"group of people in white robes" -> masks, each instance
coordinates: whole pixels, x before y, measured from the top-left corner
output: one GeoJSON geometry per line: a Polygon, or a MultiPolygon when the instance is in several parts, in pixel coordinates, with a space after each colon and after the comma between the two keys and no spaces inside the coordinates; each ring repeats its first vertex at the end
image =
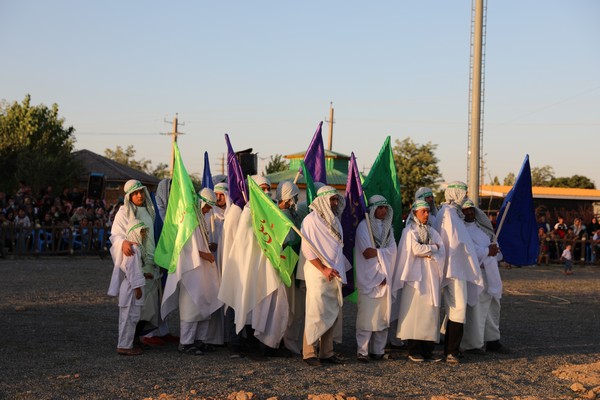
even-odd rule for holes
{"type": "MultiPolygon", "coordinates": [[[[343,250],[343,232],[340,220],[346,201],[332,186],[319,184],[317,195],[306,212],[298,201],[299,189],[291,180],[279,183],[273,201],[298,230],[290,232],[284,244],[296,250],[300,257],[288,287],[259,245],[253,231],[251,202],[241,208],[230,199],[226,183],[218,183],[213,190],[205,188],[199,192],[198,226],[179,254],[176,269],[169,274],[162,290],[160,283],[161,273],[153,260],[155,244],[152,229],[156,212],[146,189],[140,182],[131,180],[125,186],[125,204],[117,214],[111,235],[114,270],[109,293],[120,298],[118,354],[141,355],[137,338],[160,326],[172,312],[178,311],[180,324],[179,351],[185,354],[198,355],[214,350],[213,346],[227,343],[232,357],[240,357],[245,344],[251,339],[258,343],[263,355],[297,353],[310,366],[345,362],[334,350],[334,342],[341,342],[342,332],[343,286],[347,283],[346,274],[352,267],[343,250]]],[[[450,363],[458,363],[461,351],[507,350],[499,342],[499,317],[502,286],[498,269],[499,248],[493,242],[493,229],[481,211],[467,200],[466,184],[453,181],[445,191],[446,201],[438,211],[430,188],[419,188],[398,245],[392,224],[394,210],[382,195],[369,197],[367,217],[357,226],[354,255],[357,296],[356,334],[358,362],[387,359],[385,351],[391,338],[405,344],[411,361],[440,361],[442,357],[433,353],[435,344],[440,342],[440,331],[445,334],[444,357],[450,363]]],[[[157,198],[158,214],[164,218],[168,198],[169,184],[161,182],[157,198]]],[[[254,176],[254,180],[270,198],[270,182],[264,177],[254,176]]]]}

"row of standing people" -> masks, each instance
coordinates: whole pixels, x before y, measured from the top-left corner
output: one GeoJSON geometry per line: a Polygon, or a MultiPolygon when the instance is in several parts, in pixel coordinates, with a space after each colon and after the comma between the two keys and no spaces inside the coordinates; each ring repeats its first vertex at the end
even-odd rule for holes
{"type": "MultiPolygon", "coordinates": [[[[139,182],[131,181],[125,185],[125,204],[116,216],[111,238],[115,266],[109,294],[119,295],[120,316],[118,353],[126,355],[142,354],[142,349],[133,343],[139,336],[146,343],[173,339],[163,319],[178,308],[180,323],[179,352],[199,355],[226,341],[233,357],[241,355],[243,332],[257,338],[266,354],[274,354],[282,349],[301,354],[306,363],[313,366],[343,362],[333,351],[333,341],[341,341],[343,295],[342,289],[351,266],[343,253],[343,232],[340,221],[345,201],[332,186],[322,186],[310,207],[298,202],[299,189],[291,182],[280,182],[274,203],[301,229],[302,239],[293,232],[288,235],[287,244],[300,250],[298,264],[290,286],[284,284],[260,248],[252,232],[250,204],[242,208],[232,203],[225,184],[217,184],[214,191],[205,188],[199,193],[201,216],[197,230],[181,249],[176,269],[168,274],[161,299],[160,271],[153,261],[155,239],[153,234],[154,212],[147,191],[139,182]],[[140,229],[149,231],[142,235],[140,229]]],[[[359,361],[385,358],[384,348],[389,341],[403,340],[408,344],[409,358],[414,361],[442,360],[433,354],[433,347],[440,338],[440,326],[445,333],[444,355],[447,362],[458,363],[459,350],[481,351],[505,349],[499,342],[499,317],[501,284],[497,263],[498,248],[491,240],[493,232],[488,218],[466,198],[466,184],[457,181],[446,188],[446,204],[437,212],[430,189],[420,188],[398,246],[391,228],[393,210],[381,195],[369,198],[369,218],[359,223],[356,233],[355,259],[358,294],[358,308],[356,321],[357,357],[359,361]],[[440,306],[446,304],[446,320],[440,325],[440,306]]],[[[157,192],[158,211],[164,217],[170,182],[162,181],[157,192]]],[[[271,185],[264,177],[255,177],[256,183],[268,193],[271,185]]]]}

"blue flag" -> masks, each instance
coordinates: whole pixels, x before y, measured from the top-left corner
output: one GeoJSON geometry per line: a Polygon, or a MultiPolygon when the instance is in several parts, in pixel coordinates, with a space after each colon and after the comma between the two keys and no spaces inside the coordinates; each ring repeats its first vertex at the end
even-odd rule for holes
{"type": "Polygon", "coordinates": [[[214,189],[214,185],[210,168],[210,164],[209,159],[208,152],[205,151],[204,156],[204,167],[202,181],[202,188],[209,188],[212,190],[214,189]]]}
{"type": "MultiPolygon", "coordinates": [[[[345,195],[346,204],[341,217],[341,222],[343,230],[344,244],[344,254],[353,266],[354,264],[354,252],[356,232],[357,226],[365,217],[367,210],[361,180],[354,153],[351,153],[350,163],[345,195]]],[[[343,289],[343,295],[347,296],[354,293],[354,295],[348,300],[356,302],[354,268],[351,273],[347,273],[347,284],[343,289]]]]}
{"type": "Polygon", "coordinates": [[[505,261],[513,265],[522,266],[536,264],[539,250],[537,224],[533,202],[531,172],[528,154],[524,162],[514,185],[505,198],[499,212],[497,221],[500,221],[497,230],[498,243],[505,261]]]}

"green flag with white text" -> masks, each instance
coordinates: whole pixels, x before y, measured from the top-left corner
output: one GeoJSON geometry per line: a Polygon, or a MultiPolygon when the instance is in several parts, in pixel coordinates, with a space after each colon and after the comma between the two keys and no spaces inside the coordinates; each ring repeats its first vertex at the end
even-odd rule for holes
{"type": "Polygon", "coordinates": [[[189,239],[198,225],[197,196],[192,182],[184,166],[177,144],[173,143],[174,157],[174,163],[172,181],[164,223],[160,238],[156,247],[154,257],[155,263],[166,269],[171,273],[175,271],[180,252],[184,245],[189,239]]]}

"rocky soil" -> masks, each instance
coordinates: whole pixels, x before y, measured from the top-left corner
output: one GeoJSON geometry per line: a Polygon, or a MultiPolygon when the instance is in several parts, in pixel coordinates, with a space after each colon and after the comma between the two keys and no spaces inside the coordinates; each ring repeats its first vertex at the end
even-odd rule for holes
{"type": "MultiPolygon", "coordinates": [[[[573,276],[562,276],[560,266],[517,268],[501,271],[505,286],[502,313],[503,343],[512,349],[512,354],[466,355],[459,366],[452,366],[442,363],[415,363],[408,361],[401,352],[393,353],[394,359],[364,364],[355,361],[354,319],[355,305],[347,304],[344,310],[344,343],[335,348],[348,360],[345,365],[316,368],[308,367],[299,357],[261,359],[254,356],[231,360],[225,347],[204,356],[180,355],[174,345],[149,350],[139,357],[123,357],[116,354],[118,310],[115,299],[105,295],[112,269],[110,260],[95,258],[51,258],[37,259],[0,260],[0,398],[13,399],[194,399],[386,399],[401,398],[462,399],[541,399],[600,398],[600,266],[576,267],[573,276]]],[[[179,331],[176,315],[168,320],[174,332],[179,331]]]]}

